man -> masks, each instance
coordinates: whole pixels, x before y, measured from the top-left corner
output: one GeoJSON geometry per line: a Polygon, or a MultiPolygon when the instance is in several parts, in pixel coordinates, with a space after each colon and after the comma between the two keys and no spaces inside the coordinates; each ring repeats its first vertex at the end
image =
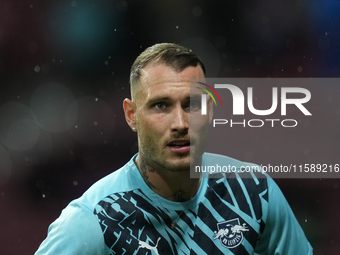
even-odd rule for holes
{"type": "Polygon", "coordinates": [[[156,254],[289,254],[295,255],[312,254],[312,249],[283,195],[272,179],[261,176],[231,173],[221,178],[190,178],[190,168],[191,164],[205,166],[217,164],[239,166],[246,164],[221,155],[203,153],[212,116],[212,100],[208,99],[208,115],[201,115],[198,100],[203,92],[198,89],[190,92],[190,78],[204,78],[204,65],[196,55],[189,50],[176,44],[157,44],[145,50],[137,59],[132,66],[130,79],[132,100],[125,99],[123,105],[127,123],[138,135],[139,152],[126,165],[94,184],[82,197],[71,202],[58,219],[50,226],[48,235],[36,254],[156,254]]]}

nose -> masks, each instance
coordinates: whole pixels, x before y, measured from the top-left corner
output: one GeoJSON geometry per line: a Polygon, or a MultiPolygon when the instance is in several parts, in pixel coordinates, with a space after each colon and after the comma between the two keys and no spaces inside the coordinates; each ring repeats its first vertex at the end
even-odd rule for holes
{"type": "Polygon", "coordinates": [[[183,106],[177,106],[173,111],[171,126],[171,130],[175,132],[186,133],[188,132],[190,124],[190,113],[185,111],[186,110],[181,107],[183,106]]]}

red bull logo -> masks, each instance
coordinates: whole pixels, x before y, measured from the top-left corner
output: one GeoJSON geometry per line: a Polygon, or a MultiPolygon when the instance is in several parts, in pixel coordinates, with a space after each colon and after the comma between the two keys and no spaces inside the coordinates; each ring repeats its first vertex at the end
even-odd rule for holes
{"type": "Polygon", "coordinates": [[[214,240],[219,239],[222,245],[227,248],[234,248],[238,246],[242,243],[243,239],[243,232],[248,231],[250,230],[246,227],[246,223],[240,224],[240,222],[238,218],[227,221],[223,222],[217,224],[217,227],[218,231],[214,231],[214,240]]]}

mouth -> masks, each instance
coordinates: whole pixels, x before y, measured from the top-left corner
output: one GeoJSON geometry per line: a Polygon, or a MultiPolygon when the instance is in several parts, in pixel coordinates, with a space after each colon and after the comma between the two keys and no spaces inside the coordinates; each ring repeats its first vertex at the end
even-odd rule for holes
{"type": "Polygon", "coordinates": [[[175,139],[177,140],[173,140],[167,144],[167,146],[172,152],[180,154],[189,152],[190,150],[190,140],[186,139],[175,139]]]}

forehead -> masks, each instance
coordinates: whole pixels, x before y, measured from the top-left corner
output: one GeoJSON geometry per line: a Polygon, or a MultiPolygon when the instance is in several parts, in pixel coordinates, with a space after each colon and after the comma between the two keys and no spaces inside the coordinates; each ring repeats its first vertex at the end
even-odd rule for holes
{"type": "Polygon", "coordinates": [[[190,93],[190,78],[204,78],[203,72],[200,66],[193,67],[191,66],[186,68],[180,72],[177,72],[170,67],[162,63],[151,63],[141,70],[141,76],[139,84],[138,94],[143,95],[144,99],[146,99],[156,94],[163,93],[167,93],[179,91],[184,92],[184,90],[188,93],[190,93]]]}

